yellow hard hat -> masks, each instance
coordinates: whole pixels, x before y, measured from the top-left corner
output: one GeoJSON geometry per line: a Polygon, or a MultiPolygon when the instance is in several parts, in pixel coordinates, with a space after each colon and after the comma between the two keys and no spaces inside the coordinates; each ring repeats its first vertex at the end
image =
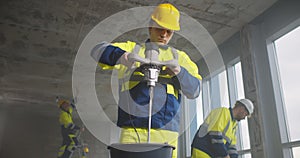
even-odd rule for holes
{"type": "Polygon", "coordinates": [[[172,30],[176,30],[176,31],[180,30],[180,23],[179,25],[180,14],[178,10],[171,4],[167,3],[163,3],[163,4],[158,5],[153,12],[151,16],[151,19],[157,23],[160,26],[167,29],[172,30]]]}
{"type": "Polygon", "coordinates": [[[62,107],[60,106],[63,105],[65,103],[69,104],[69,101],[67,100],[58,100],[57,105],[58,103],[58,107],[62,107]]]}

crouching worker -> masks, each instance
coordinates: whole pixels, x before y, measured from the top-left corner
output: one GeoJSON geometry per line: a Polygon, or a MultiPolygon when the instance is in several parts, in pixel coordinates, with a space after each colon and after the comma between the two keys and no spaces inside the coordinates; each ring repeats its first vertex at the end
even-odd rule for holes
{"type": "Polygon", "coordinates": [[[81,128],[73,123],[72,115],[73,109],[74,108],[75,108],[74,104],[70,104],[70,102],[66,100],[58,100],[57,104],[61,111],[60,114],[59,120],[61,127],[61,133],[63,138],[63,142],[59,150],[58,157],[59,158],[71,158],[74,151],[79,144],[77,137],[78,134],[80,130],[83,131],[84,129],[85,128],[81,128]]]}
{"type": "Polygon", "coordinates": [[[209,158],[213,157],[213,158],[217,157],[224,158],[237,158],[238,156],[236,148],[236,135],[237,125],[238,121],[245,119],[246,116],[250,117],[252,113],[254,108],[253,104],[250,100],[246,99],[241,99],[236,102],[234,108],[229,108],[223,107],[212,110],[211,112],[200,127],[195,136],[192,145],[192,158],[209,158]]]}

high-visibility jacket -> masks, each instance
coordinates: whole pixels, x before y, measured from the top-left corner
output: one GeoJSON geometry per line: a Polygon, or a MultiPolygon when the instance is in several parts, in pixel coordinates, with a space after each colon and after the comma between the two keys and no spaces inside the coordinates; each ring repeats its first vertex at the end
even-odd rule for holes
{"type": "Polygon", "coordinates": [[[61,133],[63,138],[63,142],[59,150],[58,155],[59,158],[70,158],[76,147],[79,143],[77,137],[77,135],[80,129],[80,127],[79,127],[73,123],[72,116],[73,109],[71,107],[66,110],[62,108],[61,109],[59,120],[59,121],[61,125],[61,133]]]}
{"type": "Polygon", "coordinates": [[[236,140],[237,121],[233,119],[232,113],[232,109],[230,108],[221,107],[213,110],[211,112],[200,127],[195,136],[192,144],[192,148],[194,148],[206,153],[211,157],[223,157],[229,154],[231,158],[237,158],[236,140]]]}
{"type": "Polygon", "coordinates": [[[59,120],[60,123],[62,127],[63,128],[67,129],[69,133],[75,134],[76,131],[80,129],[80,127],[79,127],[73,123],[72,114],[73,110],[70,106],[70,108],[68,108],[68,110],[61,109],[59,120]]]}
{"type": "MultiPolygon", "coordinates": [[[[114,68],[118,70],[119,85],[118,120],[117,125],[120,127],[128,127],[147,128],[148,124],[149,87],[146,82],[138,80],[132,80],[132,78],[145,75],[137,69],[135,72],[129,71],[127,67],[119,63],[119,59],[125,52],[134,53],[138,53],[138,56],[145,57],[145,44],[140,45],[130,41],[122,43],[112,43],[103,42],[94,47],[91,53],[91,55],[99,64],[103,69],[110,69],[114,68]]],[[[154,94],[152,122],[151,127],[174,131],[179,131],[179,123],[180,117],[179,113],[180,109],[181,92],[189,98],[196,98],[200,92],[200,81],[201,77],[198,73],[198,69],[195,63],[191,61],[187,54],[185,52],[177,50],[169,46],[160,46],[158,59],[161,61],[166,61],[174,59],[174,52],[178,57],[178,62],[181,67],[181,70],[177,76],[173,77],[169,75],[161,75],[158,80],[163,79],[168,81],[156,85],[154,88],[154,94]]],[[[134,66],[139,67],[142,63],[136,62],[134,66]]]]}

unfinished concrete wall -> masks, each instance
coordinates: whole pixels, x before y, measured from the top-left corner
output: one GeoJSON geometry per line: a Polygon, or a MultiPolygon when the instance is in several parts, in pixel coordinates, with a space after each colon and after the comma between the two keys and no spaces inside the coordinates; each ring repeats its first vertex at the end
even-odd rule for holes
{"type": "MultiPolygon", "coordinates": [[[[59,110],[56,106],[55,97],[60,96],[67,98],[72,98],[72,67],[77,50],[83,39],[92,28],[101,21],[111,15],[125,9],[132,7],[131,3],[117,1],[79,0],[9,0],[3,0],[0,3],[0,108],[1,115],[0,128],[0,157],[8,157],[12,158],[27,157],[33,158],[38,157],[50,158],[56,157],[58,149],[62,140],[60,133],[60,127],[58,122],[59,110]]],[[[104,110],[110,119],[116,123],[116,108],[114,100],[104,92],[111,92],[110,80],[101,80],[102,77],[108,79],[111,75],[100,70],[98,72],[96,86],[98,90],[98,96],[102,101],[104,110]]],[[[87,130],[83,136],[90,148],[90,157],[108,157],[108,152],[106,145],[98,140],[87,130]]],[[[137,39],[135,31],[118,38],[120,40],[138,39],[142,41],[146,40],[148,32],[138,35],[142,37],[137,39]]],[[[185,48],[191,47],[177,35],[172,42],[180,43],[185,48]]],[[[75,122],[81,125],[80,118],[75,115],[75,122]]]]}
{"type": "MultiPolygon", "coordinates": [[[[60,126],[58,122],[59,110],[56,106],[55,101],[55,96],[62,96],[70,99],[72,95],[72,71],[73,61],[81,41],[91,28],[103,19],[116,12],[127,8],[126,4],[122,4],[114,1],[74,0],[8,0],[2,0],[0,3],[0,112],[1,119],[0,124],[0,157],[7,157],[12,158],[27,157],[36,158],[34,157],[52,158],[57,156],[58,148],[62,142],[62,138],[60,134],[60,126]]],[[[83,135],[90,148],[90,157],[108,157],[108,152],[105,145],[99,141],[87,130],[83,135]]],[[[79,117],[75,115],[75,122],[81,125],[79,117]]]]}

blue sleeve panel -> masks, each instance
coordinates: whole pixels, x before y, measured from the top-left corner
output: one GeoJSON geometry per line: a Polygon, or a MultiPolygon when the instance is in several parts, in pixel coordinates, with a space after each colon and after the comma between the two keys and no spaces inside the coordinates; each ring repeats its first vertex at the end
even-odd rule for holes
{"type": "Polygon", "coordinates": [[[68,127],[68,129],[73,130],[79,130],[80,128],[80,127],[74,124],[70,124],[68,127]]]}
{"type": "Polygon", "coordinates": [[[80,127],[72,123],[71,125],[70,123],[66,129],[68,132],[66,133],[71,134],[76,134],[76,132],[80,130],[80,127]]]}
{"type": "Polygon", "coordinates": [[[184,95],[186,95],[187,98],[192,99],[193,99],[199,96],[200,92],[200,81],[195,77],[188,73],[188,72],[185,68],[181,67],[181,70],[177,75],[178,80],[180,84],[181,89],[184,95]]]}
{"type": "Polygon", "coordinates": [[[215,140],[219,140],[221,142],[222,140],[222,143],[213,143],[212,146],[215,155],[213,156],[220,157],[218,156],[226,157],[224,156],[228,155],[227,148],[223,142],[223,138],[222,136],[210,135],[210,139],[213,140],[213,139],[215,140]]]}
{"type": "Polygon", "coordinates": [[[101,63],[106,64],[112,66],[116,65],[116,64],[119,59],[125,52],[125,51],[117,47],[109,45],[110,46],[107,46],[100,58],[99,61],[101,63]]]}
{"type": "Polygon", "coordinates": [[[230,158],[238,158],[238,154],[230,154],[230,158]]]}

